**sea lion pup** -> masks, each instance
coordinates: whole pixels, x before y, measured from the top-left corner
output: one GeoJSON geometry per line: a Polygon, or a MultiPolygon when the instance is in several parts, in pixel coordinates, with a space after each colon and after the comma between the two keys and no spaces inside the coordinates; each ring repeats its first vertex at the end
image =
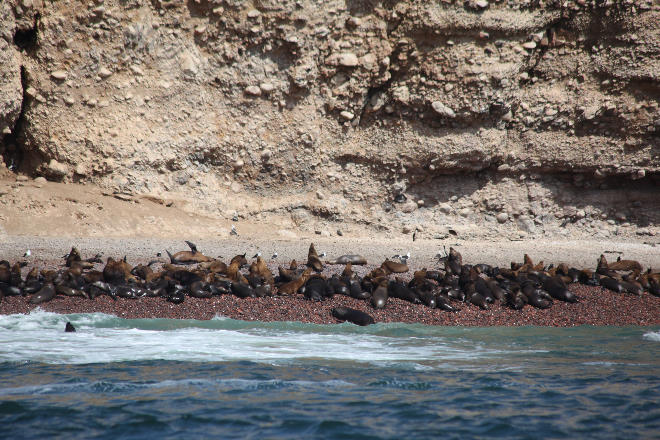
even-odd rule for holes
{"type": "Polygon", "coordinates": [[[52,282],[48,282],[35,294],[31,298],[29,302],[31,304],[39,304],[47,302],[51,300],[55,297],[56,293],[55,287],[52,282]]]}
{"type": "Polygon", "coordinates": [[[360,326],[364,326],[368,325],[375,324],[373,317],[366,313],[358,310],[346,307],[337,307],[332,309],[331,314],[337,319],[341,321],[347,321],[360,326]]]}
{"type": "Polygon", "coordinates": [[[660,297],[660,280],[655,278],[656,277],[648,277],[649,287],[648,292],[653,295],[660,297]]]}
{"type": "Polygon", "coordinates": [[[552,298],[567,302],[577,302],[577,298],[574,293],[568,290],[563,280],[560,277],[557,276],[553,277],[548,277],[543,280],[542,287],[545,291],[549,293],[552,298]]]}
{"type": "Polygon", "coordinates": [[[320,272],[323,270],[323,264],[320,259],[316,251],[313,243],[311,243],[309,248],[308,255],[308,259],[306,265],[314,269],[315,271],[320,272]]]}
{"type": "Polygon", "coordinates": [[[381,267],[385,269],[390,273],[404,273],[409,271],[409,269],[407,265],[402,263],[398,263],[387,259],[381,264],[381,267]]]}
{"type": "Polygon", "coordinates": [[[300,277],[296,279],[286,283],[282,285],[278,288],[278,293],[281,295],[291,295],[296,294],[301,287],[305,284],[312,273],[312,269],[307,267],[300,277]]]}
{"type": "Polygon", "coordinates": [[[65,326],[65,332],[76,332],[76,330],[74,326],[69,322],[67,322],[65,326]]]}
{"type": "Polygon", "coordinates": [[[28,273],[25,280],[23,291],[28,294],[32,294],[40,290],[43,285],[43,279],[40,275],[37,267],[33,267],[28,273]]]}
{"type": "Polygon", "coordinates": [[[332,265],[341,264],[345,264],[364,265],[368,264],[366,258],[360,255],[356,254],[347,254],[339,257],[334,260],[329,260],[324,263],[332,265]]]}
{"type": "Polygon", "coordinates": [[[623,288],[625,292],[635,295],[640,295],[643,293],[643,289],[641,285],[633,280],[629,281],[625,280],[620,280],[619,282],[623,288]]]}
{"type": "Polygon", "coordinates": [[[9,284],[11,277],[11,266],[8,260],[3,260],[1,261],[0,262],[0,282],[9,284]]]}
{"type": "Polygon", "coordinates": [[[193,264],[197,263],[210,262],[214,260],[213,258],[204,255],[198,251],[195,244],[188,241],[185,241],[191,249],[190,251],[180,251],[172,255],[167,249],[166,252],[170,259],[171,264],[193,264]]]}
{"type": "Polygon", "coordinates": [[[374,309],[381,309],[385,307],[388,299],[388,280],[382,280],[378,286],[373,292],[371,296],[371,304],[374,309]]]}
{"type": "Polygon", "coordinates": [[[335,274],[328,280],[328,284],[333,294],[338,294],[348,296],[350,296],[350,291],[349,287],[350,277],[345,282],[343,278],[336,274],[335,274]]]}

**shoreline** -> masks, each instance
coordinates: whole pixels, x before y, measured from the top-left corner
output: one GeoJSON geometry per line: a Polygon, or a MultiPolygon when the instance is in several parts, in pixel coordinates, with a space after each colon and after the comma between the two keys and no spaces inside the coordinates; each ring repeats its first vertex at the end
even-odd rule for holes
{"type": "Polygon", "coordinates": [[[118,299],[114,300],[107,296],[101,296],[92,300],[59,296],[47,303],[36,305],[28,304],[29,297],[5,297],[0,304],[0,315],[25,314],[37,309],[61,314],[101,312],[128,319],[146,319],[155,318],[208,320],[218,316],[247,321],[291,321],[320,324],[340,323],[330,312],[333,307],[344,306],[353,308],[369,313],[377,323],[413,323],[442,326],[523,326],[570,327],[584,325],[609,326],[660,326],[660,299],[647,293],[637,296],[615,293],[602,288],[574,284],[569,287],[580,298],[578,303],[555,302],[550,309],[538,309],[530,306],[520,310],[513,310],[499,303],[491,304],[490,309],[484,310],[471,304],[454,302],[461,310],[457,312],[449,312],[392,298],[385,309],[375,310],[365,301],[339,295],[321,302],[315,302],[304,299],[302,295],[240,299],[232,295],[215,296],[209,299],[188,298],[181,304],[175,305],[162,298],[118,299]]]}

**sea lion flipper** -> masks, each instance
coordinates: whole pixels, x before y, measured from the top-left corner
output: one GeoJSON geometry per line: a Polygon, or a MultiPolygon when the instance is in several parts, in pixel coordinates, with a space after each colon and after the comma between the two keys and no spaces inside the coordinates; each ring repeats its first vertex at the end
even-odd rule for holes
{"type": "Polygon", "coordinates": [[[197,248],[195,244],[191,242],[186,240],[185,242],[190,248],[193,253],[197,253],[198,252],[197,248]]]}
{"type": "Polygon", "coordinates": [[[168,255],[170,259],[171,264],[175,264],[177,263],[175,259],[171,253],[170,254],[169,250],[166,250],[166,252],[168,255]]]}

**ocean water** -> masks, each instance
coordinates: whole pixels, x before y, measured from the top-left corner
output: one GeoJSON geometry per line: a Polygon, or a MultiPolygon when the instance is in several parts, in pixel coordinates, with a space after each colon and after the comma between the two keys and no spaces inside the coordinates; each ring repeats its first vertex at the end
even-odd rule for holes
{"type": "Polygon", "coordinates": [[[208,321],[153,319],[128,320],[102,314],[62,315],[38,311],[25,315],[0,316],[0,432],[3,438],[39,439],[48,438],[84,439],[223,438],[327,438],[402,439],[425,438],[588,438],[603,439],[660,438],[660,327],[496,328],[435,327],[404,324],[379,324],[367,327],[289,323],[257,323],[218,318],[208,321]],[[77,327],[77,333],[63,333],[68,320],[77,327]]]}

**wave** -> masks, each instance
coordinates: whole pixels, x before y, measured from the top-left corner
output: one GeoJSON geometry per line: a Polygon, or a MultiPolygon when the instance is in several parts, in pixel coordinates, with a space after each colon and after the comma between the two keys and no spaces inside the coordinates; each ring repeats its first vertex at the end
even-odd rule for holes
{"type": "Polygon", "coordinates": [[[658,342],[660,342],[660,331],[655,331],[657,332],[648,332],[643,335],[643,338],[649,341],[658,342]]]}
{"type": "Polygon", "coordinates": [[[0,389],[0,397],[32,395],[46,395],[53,394],[57,395],[88,392],[109,394],[116,393],[128,393],[139,390],[158,389],[170,389],[182,387],[189,388],[197,388],[207,391],[212,389],[225,391],[229,390],[236,391],[249,391],[269,389],[332,389],[354,387],[353,383],[341,380],[314,381],[265,379],[263,380],[251,379],[181,379],[179,380],[166,380],[155,382],[125,382],[101,381],[69,383],[54,383],[6,388],[0,389]]]}

